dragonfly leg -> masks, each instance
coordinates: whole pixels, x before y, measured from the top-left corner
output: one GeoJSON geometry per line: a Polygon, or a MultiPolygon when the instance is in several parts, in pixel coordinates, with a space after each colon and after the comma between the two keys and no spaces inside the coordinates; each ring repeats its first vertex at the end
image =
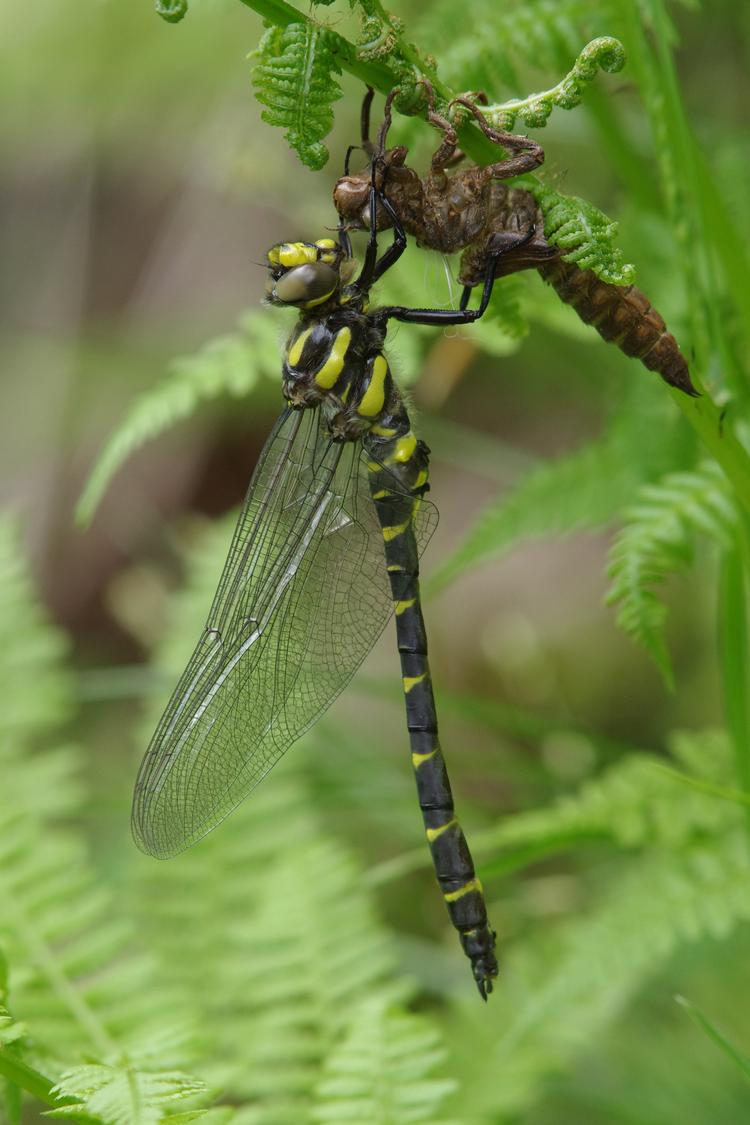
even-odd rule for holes
{"type": "Polygon", "coordinates": [[[488,306],[494,284],[498,259],[533,239],[536,228],[532,225],[527,232],[488,255],[481,299],[478,308],[474,310],[467,308],[473,287],[469,285],[464,286],[458,310],[424,309],[412,309],[401,306],[387,306],[374,315],[387,319],[395,319],[403,322],[439,326],[466,324],[471,323],[481,318],[488,306]]]}
{"type": "Polygon", "coordinates": [[[407,242],[405,231],[398,216],[384,192],[384,186],[377,186],[377,164],[374,157],[372,167],[372,178],[369,207],[370,219],[370,231],[363,268],[355,284],[362,291],[367,292],[401,256],[406,248],[407,242]],[[393,243],[378,260],[377,229],[377,209],[378,205],[384,209],[390,218],[394,234],[393,243]]]}
{"type": "Polygon", "coordinates": [[[361,140],[359,145],[354,144],[348,146],[344,163],[344,176],[350,176],[350,161],[352,153],[359,149],[363,150],[366,154],[372,157],[374,148],[369,136],[371,107],[375,92],[373,87],[368,86],[363,101],[360,113],[360,120],[361,140]]]}
{"type": "Polygon", "coordinates": [[[528,137],[495,129],[489,125],[485,116],[476,104],[466,96],[459,96],[450,104],[460,104],[471,112],[485,136],[490,140],[508,150],[512,155],[482,169],[488,179],[499,179],[512,177],[532,171],[543,163],[545,156],[543,148],[539,143],[528,137]]]}

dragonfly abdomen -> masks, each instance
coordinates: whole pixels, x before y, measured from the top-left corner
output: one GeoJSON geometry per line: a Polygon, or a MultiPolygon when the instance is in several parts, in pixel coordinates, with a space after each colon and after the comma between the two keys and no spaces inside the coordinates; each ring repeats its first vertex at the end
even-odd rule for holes
{"type": "Polygon", "coordinates": [[[470,962],[480,994],[486,1000],[499,969],[494,951],[495,935],[489,925],[484,896],[463,831],[456,816],[450,784],[438,736],[438,723],[428,660],[426,631],[420,601],[418,556],[413,527],[414,516],[428,483],[428,448],[410,431],[398,433],[407,419],[403,406],[396,431],[391,438],[368,437],[364,440],[369,455],[370,487],[383,534],[387,570],[393,599],[410,745],[419,801],[435,871],[451,919],[470,962]],[[393,476],[404,489],[396,492],[393,476]]]}

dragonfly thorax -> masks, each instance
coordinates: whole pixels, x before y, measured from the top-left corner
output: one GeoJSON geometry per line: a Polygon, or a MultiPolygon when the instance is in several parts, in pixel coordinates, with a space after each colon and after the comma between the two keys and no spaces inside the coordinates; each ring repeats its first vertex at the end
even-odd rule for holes
{"type": "Polygon", "coordinates": [[[403,405],[382,350],[385,332],[374,319],[353,306],[345,306],[324,317],[302,316],[286,345],[283,369],[283,393],[289,403],[298,408],[313,408],[320,406],[331,436],[335,441],[356,441],[363,437],[375,424],[402,411],[403,405]]]}

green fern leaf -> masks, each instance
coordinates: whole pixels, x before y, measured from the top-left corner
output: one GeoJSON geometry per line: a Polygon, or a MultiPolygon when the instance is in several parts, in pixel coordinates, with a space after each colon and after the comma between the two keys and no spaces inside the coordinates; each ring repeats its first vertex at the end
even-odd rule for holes
{"type": "Polygon", "coordinates": [[[131,408],[125,420],[110,439],[96,463],[77,505],[76,520],[85,525],[90,522],[113,476],[135,450],[173,425],[191,416],[200,402],[228,394],[237,397],[245,397],[263,376],[278,376],[279,367],[277,330],[272,318],[260,311],[253,311],[242,319],[237,332],[211,340],[196,355],[176,360],[171,364],[165,379],[140,397],[131,408]]]}
{"type": "Polygon", "coordinates": [[[519,1115],[535,1102],[549,1077],[574,1063],[616,1018],[628,1002],[677,950],[702,939],[723,940],[750,917],[750,861],[744,829],[739,828],[681,849],[654,850],[607,873],[606,889],[597,906],[532,946],[526,943],[509,959],[501,1001],[479,1028],[470,1014],[459,1011],[448,1026],[449,1050],[461,1054],[463,1041],[471,1041],[471,1057],[464,1051],[464,1064],[459,1073],[462,1086],[472,1090],[475,1120],[500,1121],[519,1115]]]}
{"type": "Polygon", "coordinates": [[[535,196],[544,214],[546,239],[563,251],[564,260],[574,263],[584,270],[590,269],[606,282],[618,285],[631,285],[635,277],[635,266],[624,262],[622,251],[614,243],[617,231],[617,223],[610,219],[592,204],[578,197],[564,195],[548,185],[528,177],[521,182],[535,196]]]}
{"type": "Polygon", "coordinates": [[[322,1080],[318,1084],[311,1119],[319,1125],[340,1125],[344,1122],[391,1122],[440,1125],[438,1113],[444,1100],[456,1087],[455,1081],[433,1077],[431,1073],[444,1062],[446,1054],[437,1032],[426,1019],[396,1010],[389,1010],[381,998],[372,998],[355,1008],[346,1037],[331,1053],[325,1063],[322,1080]]]}
{"type": "MultiPolygon", "coordinates": [[[[730,825],[741,823],[742,811],[703,791],[687,788],[677,775],[664,769],[665,759],[654,754],[631,753],[597,777],[583,783],[577,792],[563,796],[550,806],[516,814],[477,836],[474,842],[478,855],[494,854],[497,859],[483,862],[483,870],[489,874],[505,872],[540,854],[554,854],[591,840],[610,840],[624,850],[653,846],[677,848],[698,838],[717,833],[730,825]]],[[[708,731],[674,735],[669,743],[676,760],[688,766],[696,777],[714,784],[726,785],[732,781],[731,756],[725,733],[708,731]]]]}
{"type": "Polygon", "coordinates": [[[656,592],[669,574],[685,569],[692,562],[693,544],[696,535],[704,535],[725,547],[731,546],[736,533],[738,514],[727,480],[719,466],[712,462],[704,464],[697,472],[670,474],[659,483],[644,486],[635,504],[626,514],[626,524],[616,538],[609,555],[608,574],[612,580],[606,603],[618,605],[617,623],[650,653],[668,685],[672,683],[671,665],[663,630],[668,610],[656,592]]]}
{"type": "MultiPolygon", "coordinates": [[[[51,1112],[50,1116],[69,1116],[71,1109],[96,1116],[113,1125],[157,1125],[166,1119],[172,1120],[172,1111],[176,1103],[192,1099],[206,1091],[203,1084],[178,1071],[149,1073],[143,1069],[139,1070],[131,1060],[108,1064],[85,1065],[70,1069],[62,1075],[55,1089],[57,1093],[78,1099],[78,1104],[51,1112]]],[[[195,1111],[190,1118],[201,1116],[201,1111],[195,1111]]]]}
{"type": "Polygon", "coordinates": [[[643,482],[681,463],[686,455],[684,431],[678,419],[668,413],[651,386],[644,381],[631,384],[628,389],[628,401],[613,417],[603,437],[553,461],[540,464],[529,471],[510,493],[489,504],[480,515],[452,556],[448,557],[425,585],[430,592],[442,588],[461,574],[489,558],[497,558],[522,540],[600,526],[613,519],[623,505],[632,499],[643,482]]]}
{"type": "MultiPolygon", "coordinates": [[[[44,622],[30,592],[11,525],[0,519],[0,664],[17,665],[26,675],[14,681],[20,694],[34,697],[38,713],[19,702],[13,732],[0,732],[0,943],[9,964],[7,991],[12,997],[14,1015],[30,1029],[22,1052],[55,1080],[88,1060],[95,1066],[127,1072],[130,1084],[144,1082],[144,1096],[152,1097],[148,1120],[162,1119],[160,1092],[179,1093],[171,1078],[175,1065],[184,1059],[189,1018],[187,1004],[162,983],[152,959],[129,951],[131,932],[114,907],[112,892],[98,881],[78,833],[64,827],[64,818],[81,815],[81,787],[72,775],[80,764],[75,750],[37,747],[41,729],[49,740],[52,716],[71,713],[70,685],[61,669],[62,648],[57,633],[44,622]]],[[[100,1106],[102,1119],[111,1125],[143,1121],[121,1084],[123,1098],[118,1106],[106,1099],[100,1106]]],[[[96,1117],[100,1112],[86,1102],[86,1112],[96,1117]]],[[[200,1085],[190,1080],[193,1094],[200,1085]]]]}
{"type": "Polygon", "coordinates": [[[306,21],[290,24],[285,28],[271,27],[266,31],[255,55],[252,78],[258,100],[268,108],[262,112],[262,120],[286,130],[285,136],[304,164],[315,170],[322,168],[328,160],[328,152],[322,142],[333,126],[332,104],[343,95],[333,75],[342,73],[329,44],[329,36],[325,29],[306,21]]]}

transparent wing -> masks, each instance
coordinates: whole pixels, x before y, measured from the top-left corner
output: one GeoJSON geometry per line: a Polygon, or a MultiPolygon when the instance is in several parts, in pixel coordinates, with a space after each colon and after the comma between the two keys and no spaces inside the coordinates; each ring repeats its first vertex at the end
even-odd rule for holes
{"type": "MultiPolygon", "coordinates": [[[[368,485],[366,463],[359,443],[332,443],[317,410],[289,411],[280,416],[267,442],[253,476],[205,628],[148,747],[136,783],[132,817],[133,835],[142,850],[163,858],[172,855],[193,844],[223,819],[254,787],[296,739],[313,724],[346,685],[385,626],[393,611],[382,537],[368,485]]],[[[415,534],[422,550],[437,523],[434,506],[423,502],[415,520],[415,534]]]]}

